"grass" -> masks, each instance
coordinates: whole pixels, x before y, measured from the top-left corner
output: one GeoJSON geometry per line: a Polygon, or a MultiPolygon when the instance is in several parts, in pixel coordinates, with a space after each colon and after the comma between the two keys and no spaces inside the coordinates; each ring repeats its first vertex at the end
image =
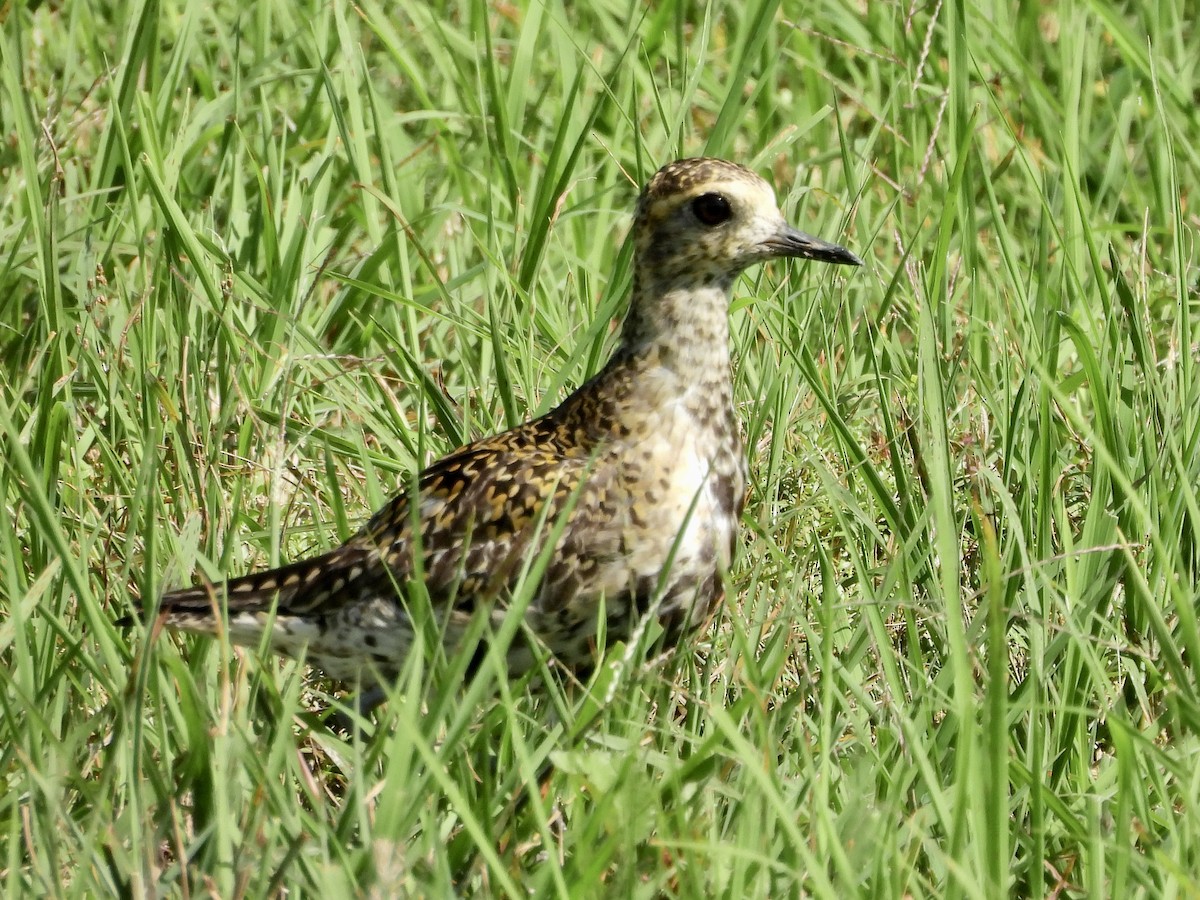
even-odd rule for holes
{"type": "Polygon", "coordinates": [[[6,894],[742,896],[1197,896],[1200,892],[1199,590],[1200,378],[1197,373],[1200,38],[1185,3],[940,4],[586,4],[186,3],[6,5],[0,47],[0,449],[0,869],[6,894]],[[424,461],[548,407],[602,365],[630,278],[624,234],[637,187],[663,161],[698,152],[738,159],[773,179],[790,219],[863,255],[866,271],[776,266],[742,280],[732,314],[739,406],[754,478],[726,614],[670,666],[632,652],[601,673],[597,701],[575,691],[532,700],[493,671],[460,689],[451,662],[416,656],[369,737],[346,740],[310,722],[328,688],[297,665],[215,643],[116,630],[113,620],[196,574],[239,573],[337,544],[424,461]]]}

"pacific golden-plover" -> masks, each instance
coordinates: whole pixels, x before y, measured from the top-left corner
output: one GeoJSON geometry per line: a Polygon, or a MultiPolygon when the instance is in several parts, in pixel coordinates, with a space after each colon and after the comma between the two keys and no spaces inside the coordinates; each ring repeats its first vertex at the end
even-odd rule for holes
{"type": "Polygon", "coordinates": [[[524,635],[513,641],[506,654],[510,673],[519,674],[535,663],[530,634],[561,666],[584,672],[594,664],[599,628],[609,643],[628,639],[644,616],[657,616],[670,643],[704,623],[723,595],[722,571],[731,561],[748,475],[732,399],[728,315],[733,280],[747,267],[773,258],[792,257],[855,266],[863,264],[851,251],[795,230],[784,221],[768,183],[744,167],[717,159],[695,158],[673,162],[656,173],[639,197],[633,229],[635,256],[632,298],[618,348],[604,369],[549,413],[506,432],[466,445],[432,464],[346,543],[332,551],[276,569],[167,593],[160,602],[167,626],[208,636],[224,632],[236,644],[258,646],[269,627],[269,646],[278,653],[304,659],[330,676],[377,692],[399,674],[419,628],[432,621],[436,637],[452,655],[477,615],[498,628],[528,561],[554,539],[544,572],[527,597],[524,635]]]}

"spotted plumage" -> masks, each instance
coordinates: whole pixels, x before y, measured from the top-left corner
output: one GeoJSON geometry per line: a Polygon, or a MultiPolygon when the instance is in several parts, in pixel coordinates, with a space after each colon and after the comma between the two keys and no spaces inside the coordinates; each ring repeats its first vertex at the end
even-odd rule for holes
{"type": "MultiPolygon", "coordinates": [[[[733,281],[746,267],[778,256],[861,266],[855,254],[787,227],[767,183],[742,166],[714,159],[684,159],[655,173],[639,199],[634,226],[634,288],[619,347],[604,369],[551,412],[507,432],[474,442],[435,462],[342,547],[278,569],[165,594],[160,604],[168,626],[205,635],[225,631],[234,643],[256,646],[270,627],[269,643],[276,652],[305,658],[333,678],[378,685],[396,677],[418,634],[434,634],[451,654],[478,614],[499,625],[532,558],[553,539],[545,571],[528,596],[525,629],[568,669],[587,669],[593,663],[595,635],[602,624],[610,642],[627,638],[644,615],[660,618],[671,640],[703,624],[722,595],[721,570],[729,564],[746,489],[746,468],[732,402],[727,314],[733,281]],[[226,605],[227,624],[217,617],[226,605]]],[[[507,654],[509,670],[517,674],[533,664],[533,647],[524,639],[514,641],[507,654]]]]}

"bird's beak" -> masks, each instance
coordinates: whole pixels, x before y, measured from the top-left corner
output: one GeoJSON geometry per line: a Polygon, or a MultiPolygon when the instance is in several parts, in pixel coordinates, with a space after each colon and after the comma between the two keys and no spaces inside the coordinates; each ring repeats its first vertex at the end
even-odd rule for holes
{"type": "Polygon", "coordinates": [[[777,233],[762,243],[771,255],[808,259],[842,265],[863,266],[862,260],[850,251],[836,244],[819,239],[782,223],[777,233]]]}

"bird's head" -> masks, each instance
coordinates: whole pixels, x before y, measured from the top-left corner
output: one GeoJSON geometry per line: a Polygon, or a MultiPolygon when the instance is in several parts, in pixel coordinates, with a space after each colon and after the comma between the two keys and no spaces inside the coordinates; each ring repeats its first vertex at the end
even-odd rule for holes
{"type": "Polygon", "coordinates": [[[845,265],[863,265],[857,256],[841,246],[813,237],[788,225],[778,207],[773,190],[761,177],[739,165],[713,158],[689,158],[670,163],[654,175],[639,198],[634,228],[639,268],[670,278],[688,272],[703,282],[729,282],[747,267],[773,258],[794,257],[845,265]]]}

